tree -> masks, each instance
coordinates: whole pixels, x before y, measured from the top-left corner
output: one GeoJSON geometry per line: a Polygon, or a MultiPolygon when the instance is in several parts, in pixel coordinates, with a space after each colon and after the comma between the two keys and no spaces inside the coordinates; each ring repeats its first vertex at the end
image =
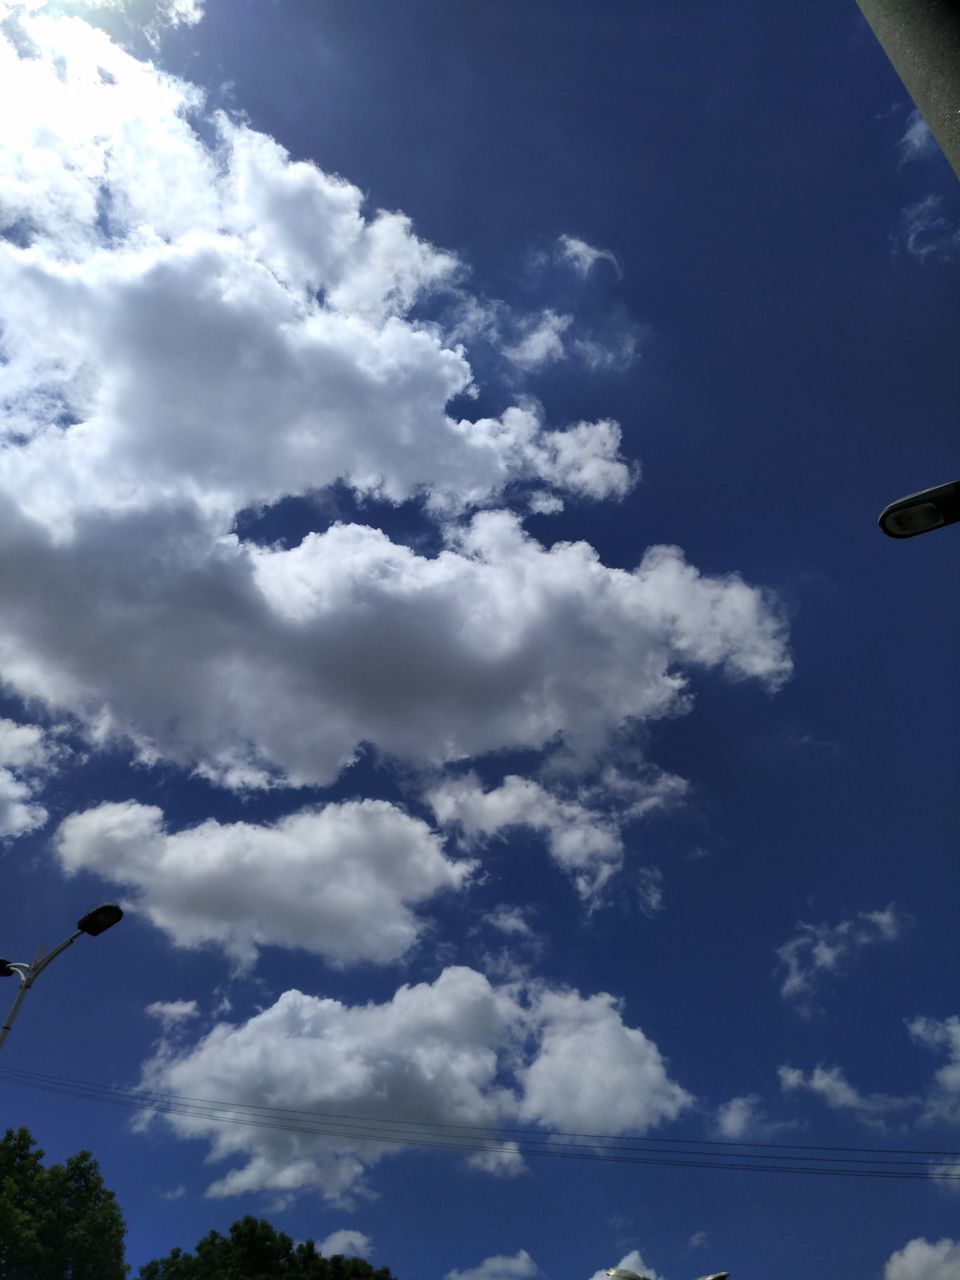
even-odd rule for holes
{"type": "Polygon", "coordinates": [[[140,1269],[138,1280],[395,1280],[387,1268],[375,1269],[361,1258],[346,1258],[339,1255],[324,1259],[311,1239],[296,1246],[290,1237],[274,1229],[267,1221],[247,1216],[231,1225],[229,1237],[213,1230],[199,1242],[193,1255],[176,1248],[166,1257],[149,1262],[140,1269]]]}
{"type": "Polygon", "coordinates": [[[43,1152],[37,1148],[28,1129],[7,1130],[0,1144],[0,1280],[123,1280],[129,1270],[124,1261],[125,1225],[113,1193],[105,1187],[96,1161],[87,1150],[70,1157],[64,1165],[43,1166],[43,1152]]]}

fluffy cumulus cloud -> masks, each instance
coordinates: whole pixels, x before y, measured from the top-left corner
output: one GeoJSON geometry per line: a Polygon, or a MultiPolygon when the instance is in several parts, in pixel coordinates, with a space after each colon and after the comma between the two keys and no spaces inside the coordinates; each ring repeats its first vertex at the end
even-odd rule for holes
{"type": "Polygon", "coordinates": [[[525,1249],[520,1249],[515,1255],[496,1255],[486,1258],[479,1265],[464,1270],[454,1269],[447,1273],[445,1280],[527,1280],[540,1274],[538,1267],[525,1249]]]}
{"type": "Polygon", "coordinates": [[[44,825],[48,817],[47,810],[34,799],[53,767],[60,753],[60,747],[39,726],[22,724],[0,717],[0,837],[11,837],[23,835],[44,825]]]}
{"type": "Polygon", "coordinates": [[[808,1016],[816,1010],[819,990],[826,980],[844,972],[864,950],[877,945],[896,942],[910,923],[909,917],[892,904],[883,910],[859,912],[856,916],[832,925],[825,923],[813,924],[800,922],[797,934],[777,949],[778,960],[785,973],[780,992],[784,999],[794,1003],[801,1012],[808,1016]]]}
{"type": "Polygon", "coordinates": [[[922,1236],[909,1241],[902,1250],[895,1252],[887,1262],[884,1272],[884,1280],[960,1280],[960,1242],[946,1237],[932,1243],[922,1236]]]}
{"type": "Polygon", "coordinates": [[[665,1063],[656,1045],[638,1029],[626,1026],[614,997],[604,994],[584,998],[576,991],[543,990],[539,995],[529,1017],[538,1037],[538,1053],[522,1072],[523,1091],[518,1113],[528,1121],[552,1128],[620,1133],[643,1132],[677,1116],[694,1102],[690,1095],[668,1076],[665,1063]]]}
{"type": "Polygon", "coordinates": [[[345,1228],[334,1231],[318,1244],[319,1253],[326,1257],[332,1257],[338,1255],[368,1258],[372,1252],[372,1241],[368,1236],[358,1230],[345,1228]]]}
{"type": "Polygon", "coordinates": [[[129,905],[142,913],[181,947],[218,944],[241,965],[251,963],[260,947],[269,944],[304,948],[340,965],[362,961],[385,963],[397,960],[415,944],[424,926],[415,909],[442,891],[460,889],[470,873],[471,863],[446,859],[439,839],[426,824],[384,801],[366,800],[302,809],[270,825],[208,821],[182,832],[167,832],[161,809],[129,802],[104,804],[65,819],[55,837],[56,852],[64,872],[93,871],[127,888],[132,896],[129,905]]]}
{"type": "MultiPolygon", "coordinates": [[[[508,499],[518,486],[603,500],[624,495],[636,473],[619,454],[620,428],[605,419],[552,430],[526,402],[474,421],[449,414],[450,401],[474,385],[466,351],[413,311],[418,301],[461,280],[457,258],[421,240],[401,213],[366,210],[359,189],[289,155],[273,140],[221,115],[195,130],[204,100],[195,88],[131,57],[81,19],[20,8],[0,40],[0,109],[6,122],[0,164],[0,400],[6,447],[0,452],[0,669],[13,692],[72,712],[96,744],[124,735],[146,761],[165,756],[230,786],[328,783],[366,742],[389,754],[439,762],[505,747],[542,747],[564,736],[591,750],[621,724],[675,713],[689,704],[686,669],[708,666],[776,688],[790,673],[784,626],[772,601],[736,577],[704,578],[673,548],[654,548],[632,572],[608,568],[582,543],[542,547],[506,512],[484,511],[465,524],[448,521],[508,499]],[[290,548],[257,546],[234,533],[236,515],[335,484],[392,502],[414,499],[448,530],[444,552],[429,559],[363,525],[337,525],[290,548]]],[[[166,6],[187,22],[199,6],[166,6]]]]}
{"type": "MultiPolygon", "coordinates": [[[[627,1026],[612,996],[513,984],[497,985],[470,968],[450,967],[433,982],[400,987],[390,1001],[353,1006],[288,990],[276,1003],[238,1026],[223,1022],[189,1047],[164,1045],[143,1070],[146,1087],[164,1092],[288,1110],[276,1129],[217,1123],[204,1114],[163,1116],[178,1136],[208,1140],[212,1159],[233,1165],[207,1191],[218,1197],[263,1190],[289,1194],[315,1187],[333,1202],[347,1203],[364,1191],[369,1170],[388,1154],[403,1149],[404,1137],[457,1145],[462,1133],[441,1126],[490,1126],[525,1123],[541,1128],[572,1127],[612,1133],[641,1132],[673,1120],[693,1099],[670,1075],[657,1046],[638,1029],[627,1026]],[[291,1119],[293,1111],[318,1113],[312,1118],[291,1119]]],[[[490,1159],[472,1163],[483,1172],[501,1176],[521,1171],[519,1151],[497,1140],[481,1144],[490,1159]]]]}

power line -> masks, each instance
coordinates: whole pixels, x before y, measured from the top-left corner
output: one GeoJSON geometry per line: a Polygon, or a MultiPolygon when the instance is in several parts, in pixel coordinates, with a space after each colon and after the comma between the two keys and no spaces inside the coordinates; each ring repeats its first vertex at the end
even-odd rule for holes
{"type": "Polygon", "coordinates": [[[260,1104],[230,1102],[107,1085],[22,1070],[0,1069],[0,1079],[32,1089],[213,1124],[237,1124],[309,1137],[393,1146],[412,1146],[495,1154],[502,1154],[505,1135],[520,1135],[521,1140],[513,1144],[517,1154],[546,1158],[824,1176],[891,1178],[902,1180],[960,1180],[960,1173],[941,1172],[931,1159],[957,1158],[958,1152],[874,1147],[835,1148],[803,1144],[755,1143],[688,1139],[646,1139],[632,1136],[553,1132],[544,1134],[510,1127],[470,1125],[271,1107],[260,1104]],[[870,1155],[866,1158],[822,1154],[839,1150],[870,1155]],[[821,1153],[816,1155],[776,1154],[783,1148],[821,1153]],[[927,1159],[890,1159],[896,1155],[922,1156],[927,1159]]]}
{"type": "Polygon", "coordinates": [[[554,1130],[544,1133],[527,1128],[431,1120],[412,1120],[398,1117],[362,1115],[313,1109],[298,1109],[180,1095],[79,1080],[41,1072],[0,1067],[0,1077],[8,1076],[14,1084],[17,1077],[25,1081],[40,1081],[128,1096],[143,1106],[149,1098],[166,1099],[198,1106],[313,1119],[408,1128],[460,1131],[490,1136],[517,1135],[527,1139],[552,1142],[558,1139],[582,1141],[590,1145],[614,1143],[649,1142],[703,1146],[799,1151],[865,1153],[877,1156],[902,1155],[960,1159],[960,1150],[885,1147],[878,1145],[865,1146],[787,1143],[758,1140],[744,1141],[659,1136],[653,1139],[621,1134],[554,1130]]]}

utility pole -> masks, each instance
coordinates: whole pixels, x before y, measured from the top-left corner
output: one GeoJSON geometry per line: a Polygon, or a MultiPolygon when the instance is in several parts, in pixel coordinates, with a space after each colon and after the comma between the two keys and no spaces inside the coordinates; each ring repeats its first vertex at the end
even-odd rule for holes
{"type": "Polygon", "coordinates": [[[861,10],[956,174],[960,178],[960,0],[857,0],[861,10]]]}

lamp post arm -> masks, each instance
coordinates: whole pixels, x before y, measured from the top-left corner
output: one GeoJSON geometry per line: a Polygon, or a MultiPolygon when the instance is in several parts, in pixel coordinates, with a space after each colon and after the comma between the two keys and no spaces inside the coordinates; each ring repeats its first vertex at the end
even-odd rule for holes
{"type": "Polygon", "coordinates": [[[82,931],[78,930],[45,955],[43,947],[39,949],[33,961],[28,965],[17,963],[9,963],[7,967],[15,972],[19,980],[19,990],[4,1023],[0,1029],[0,1049],[2,1049],[26,994],[37,978],[52,961],[72,944],[81,935],[82,931]]]}
{"type": "Polygon", "coordinates": [[[52,961],[72,944],[75,940],[81,936],[83,931],[79,930],[68,937],[56,947],[44,955],[40,952],[30,967],[30,975],[27,985],[32,985],[35,980],[52,961]]]}

